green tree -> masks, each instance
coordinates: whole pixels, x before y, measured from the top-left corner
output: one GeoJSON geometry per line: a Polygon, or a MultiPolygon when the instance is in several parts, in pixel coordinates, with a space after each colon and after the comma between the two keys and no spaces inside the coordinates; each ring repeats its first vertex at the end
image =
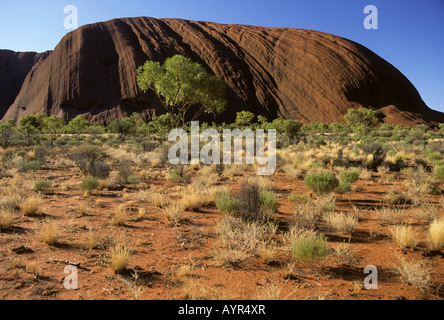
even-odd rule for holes
{"type": "Polygon", "coordinates": [[[88,129],[90,125],[89,121],[85,119],[83,115],[79,115],[72,119],[65,128],[65,130],[69,133],[75,133],[79,135],[86,132],[88,129]]]}
{"type": "Polygon", "coordinates": [[[124,141],[127,136],[135,134],[137,131],[136,122],[130,117],[122,117],[124,118],[114,120],[109,124],[108,129],[113,133],[119,134],[120,141],[124,141]]]}
{"type": "Polygon", "coordinates": [[[298,120],[294,120],[288,119],[284,122],[284,130],[285,134],[289,137],[290,140],[292,140],[296,138],[302,126],[302,125],[298,120]]]}
{"type": "Polygon", "coordinates": [[[344,118],[349,124],[354,125],[362,125],[371,128],[375,127],[381,122],[380,113],[379,111],[374,110],[366,108],[355,109],[351,108],[347,112],[344,118]]]}
{"type": "Polygon", "coordinates": [[[167,113],[159,116],[154,117],[151,121],[144,126],[146,134],[147,135],[153,135],[153,137],[159,137],[161,141],[162,140],[166,140],[169,132],[176,127],[176,123],[174,119],[171,114],[167,113]]]}
{"type": "Polygon", "coordinates": [[[278,133],[283,134],[285,134],[288,138],[292,140],[296,137],[300,130],[302,126],[302,125],[298,120],[286,119],[279,118],[274,120],[266,125],[266,129],[275,129],[278,133]]]}
{"type": "Polygon", "coordinates": [[[255,117],[254,113],[253,113],[249,111],[241,111],[236,114],[235,124],[240,127],[247,127],[251,125],[253,120],[255,117]]]}
{"type": "Polygon", "coordinates": [[[265,129],[268,125],[268,120],[265,116],[261,115],[258,115],[257,117],[257,121],[259,125],[258,124],[258,128],[263,129],[265,129]]]}
{"type": "Polygon", "coordinates": [[[53,116],[45,117],[43,120],[43,125],[42,123],[43,130],[44,132],[51,133],[57,133],[61,131],[61,130],[66,124],[65,120],[63,118],[52,115],[53,116]]]}
{"type": "Polygon", "coordinates": [[[19,131],[23,133],[27,136],[29,141],[32,142],[32,141],[36,135],[42,133],[44,127],[43,122],[44,124],[44,120],[47,116],[43,114],[40,114],[36,115],[29,115],[22,117],[19,121],[19,131]]]}
{"type": "Polygon", "coordinates": [[[7,148],[10,144],[12,136],[16,133],[16,131],[15,120],[9,120],[4,123],[0,123],[0,144],[3,148],[7,148]]]}
{"type": "Polygon", "coordinates": [[[151,89],[159,96],[168,113],[172,115],[177,127],[185,128],[189,122],[193,121],[205,113],[220,113],[225,110],[226,105],[225,94],[225,90],[226,86],[223,80],[207,73],[204,67],[188,58],[180,55],[176,55],[167,59],[162,66],[159,62],[148,61],[137,70],[137,79],[139,88],[144,91],[151,89]],[[190,110],[194,110],[192,114],[187,114],[190,110]]]}

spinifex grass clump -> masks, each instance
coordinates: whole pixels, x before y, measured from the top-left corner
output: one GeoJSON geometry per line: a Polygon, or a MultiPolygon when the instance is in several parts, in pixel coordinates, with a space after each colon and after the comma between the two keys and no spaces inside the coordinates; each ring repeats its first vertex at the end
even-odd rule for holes
{"type": "Polygon", "coordinates": [[[41,226],[40,230],[40,234],[41,240],[49,245],[54,245],[57,243],[60,233],[60,229],[59,225],[51,221],[45,221],[41,226]]]}
{"type": "Polygon", "coordinates": [[[442,218],[438,220],[434,220],[431,224],[429,228],[427,245],[430,250],[435,251],[440,251],[443,247],[444,249],[444,218],[442,218]]]}
{"type": "Polygon", "coordinates": [[[14,214],[11,210],[7,210],[4,209],[0,210],[0,232],[10,229],[13,225],[14,219],[15,219],[14,214]]]}
{"type": "Polygon", "coordinates": [[[131,254],[131,252],[129,248],[125,245],[121,244],[117,244],[117,245],[109,249],[109,262],[110,268],[115,272],[113,273],[119,274],[123,272],[126,268],[128,264],[129,258],[131,254]]]}
{"type": "Polygon", "coordinates": [[[329,193],[339,186],[339,181],[333,173],[329,172],[315,172],[307,175],[304,181],[306,186],[314,191],[319,194],[324,194],[329,193]]]}
{"type": "Polygon", "coordinates": [[[292,253],[295,259],[300,262],[306,262],[311,263],[327,255],[329,251],[329,248],[327,240],[324,235],[321,235],[314,232],[308,231],[300,234],[297,238],[292,241],[292,253]]]}

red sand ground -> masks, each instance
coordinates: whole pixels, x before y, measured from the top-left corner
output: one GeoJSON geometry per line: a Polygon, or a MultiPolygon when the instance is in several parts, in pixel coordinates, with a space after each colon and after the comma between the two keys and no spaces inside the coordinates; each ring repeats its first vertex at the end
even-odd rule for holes
{"type": "MultiPolygon", "coordinates": [[[[151,299],[248,299],[276,295],[281,299],[330,299],[334,300],[351,299],[367,300],[418,299],[443,299],[443,289],[438,287],[443,281],[444,266],[442,253],[430,256],[421,244],[416,250],[402,251],[391,238],[388,227],[382,225],[373,209],[380,201],[383,194],[392,188],[403,189],[402,180],[394,180],[390,186],[378,183],[381,174],[375,174],[370,181],[358,181],[355,186],[362,187],[360,191],[337,195],[336,211],[351,210],[351,203],[367,209],[357,229],[351,236],[327,234],[331,246],[350,240],[353,249],[358,249],[359,262],[353,266],[324,263],[324,270],[309,268],[299,263],[295,264],[295,272],[289,277],[288,264],[295,263],[289,251],[281,250],[276,253],[275,261],[266,265],[257,257],[253,257],[235,267],[228,268],[216,265],[212,255],[216,247],[215,223],[224,216],[214,207],[204,208],[199,212],[185,213],[186,221],[177,226],[171,226],[163,210],[135,199],[136,189],[109,191],[97,191],[85,198],[76,185],[81,178],[79,171],[64,171],[55,169],[36,173],[41,177],[58,181],[70,181],[75,186],[66,192],[53,187],[54,193],[45,195],[43,205],[45,214],[41,217],[19,217],[11,231],[0,233],[0,299],[71,299],[76,300],[151,299]],[[104,260],[106,249],[86,249],[89,229],[96,230],[103,244],[125,239],[133,249],[127,271],[120,275],[115,275],[104,260]],[[422,291],[410,285],[402,283],[396,271],[398,256],[416,260],[425,259],[431,268],[434,284],[430,290],[422,291]],[[37,226],[44,218],[51,218],[62,226],[62,235],[57,246],[50,246],[42,242],[36,234],[37,226]],[[65,263],[50,261],[50,258],[81,262],[78,272],[78,290],[66,290],[63,284],[65,263]],[[115,208],[125,201],[131,208],[128,221],[125,226],[112,226],[110,218],[115,208]],[[364,277],[363,268],[371,264],[378,268],[378,290],[365,290],[363,286],[364,277]],[[24,267],[10,268],[12,257],[20,257],[24,266],[32,262],[38,263],[39,268],[38,277],[26,272],[24,267]],[[81,203],[92,207],[87,214],[82,216],[75,210],[81,203]],[[137,209],[146,207],[147,213],[142,220],[137,220],[137,209]],[[189,266],[189,272],[180,275],[177,268],[184,265],[189,266]],[[13,252],[22,246],[33,250],[29,252],[13,252]],[[137,283],[131,274],[138,273],[137,283]]],[[[286,199],[291,192],[302,193],[308,192],[302,180],[289,179],[280,172],[271,177],[280,203],[278,218],[283,229],[291,219],[292,204],[286,199]]],[[[159,173],[157,179],[141,181],[154,188],[169,192],[175,185],[164,178],[165,174],[159,170],[150,169],[159,173]]],[[[238,179],[223,179],[219,184],[237,187],[238,179]]],[[[422,230],[421,239],[425,238],[426,224],[415,224],[415,228],[422,230]]],[[[438,203],[440,196],[428,196],[430,201],[438,203]]]]}

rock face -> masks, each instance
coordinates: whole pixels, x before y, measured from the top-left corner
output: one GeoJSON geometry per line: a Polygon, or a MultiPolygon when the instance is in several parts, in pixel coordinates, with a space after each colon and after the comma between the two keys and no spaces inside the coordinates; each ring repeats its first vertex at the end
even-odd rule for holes
{"type": "Polygon", "coordinates": [[[123,115],[139,112],[148,118],[153,114],[162,113],[164,109],[153,93],[141,93],[136,82],[136,69],[147,60],[163,61],[175,54],[182,54],[207,67],[208,71],[224,79],[227,83],[228,111],[210,120],[225,121],[233,120],[236,111],[247,110],[272,118],[281,117],[298,119],[304,122],[341,122],[348,108],[369,107],[378,109],[386,115],[386,121],[395,124],[414,125],[420,123],[444,122],[444,115],[427,107],[414,87],[396,68],[366,48],[354,42],[329,34],[301,29],[273,28],[239,25],[225,25],[207,22],[188,21],[177,19],[157,19],[141,17],[120,19],[84,26],[66,35],[48,57],[39,63],[28,73],[19,93],[14,97],[15,90],[8,91],[8,97],[4,105],[13,100],[3,119],[16,119],[25,115],[45,112],[70,119],[79,114],[84,114],[90,119],[105,123],[123,115]]]}
{"type": "Polygon", "coordinates": [[[48,57],[50,52],[41,53],[29,52],[18,53],[10,50],[0,50],[0,117],[3,117],[9,106],[11,106],[19,92],[26,77],[33,67],[48,57]]]}

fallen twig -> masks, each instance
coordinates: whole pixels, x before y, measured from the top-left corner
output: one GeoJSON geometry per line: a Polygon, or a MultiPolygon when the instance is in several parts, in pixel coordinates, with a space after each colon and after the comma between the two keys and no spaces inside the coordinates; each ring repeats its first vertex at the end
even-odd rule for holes
{"type": "Polygon", "coordinates": [[[74,262],[66,260],[62,260],[58,259],[49,258],[50,261],[63,263],[75,266],[80,266],[81,263],[79,262],[74,262]]]}

